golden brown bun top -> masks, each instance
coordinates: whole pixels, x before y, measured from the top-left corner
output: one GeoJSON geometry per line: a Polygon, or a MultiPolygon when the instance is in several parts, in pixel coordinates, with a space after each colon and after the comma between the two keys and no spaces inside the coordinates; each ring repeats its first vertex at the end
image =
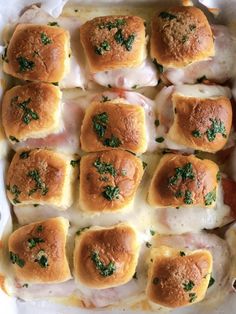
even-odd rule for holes
{"type": "Polygon", "coordinates": [[[44,25],[24,24],[18,24],[8,46],[7,53],[7,62],[4,62],[4,71],[9,74],[24,80],[51,82],[58,82],[63,79],[68,66],[69,42],[69,32],[59,27],[53,27],[44,25]]]}
{"type": "Polygon", "coordinates": [[[31,83],[21,86],[16,86],[7,91],[3,97],[2,108],[2,116],[3,124],[7,137],[13,142],[21,140],[43,134],[51,129],[53,125],[58,124],[58,116],[59,116],[61,93],[59,88],[51,84],[36,82],[35,83],[31,83]],[[12,141],[13,137],[17,140],[12,141]]]}
{"type": "MultiPolygon", "coordinates": [[[[51,202],[57,204],[61,200],[69,182],[66,178],[69,176],[68,169],[73,168],[70,164],[70,159],[65,155],[44,149],[34,149],[32,150],[22,149],[15,154],[12,160],[7,173],[7,194],[10,201],[15,205],[21,205],[21,203],[44,203],[51,202]]],[[[67,189],[65,193],[68,193],[67,189]]]]}
{"type": "Polygon", "coordinates": [[[105,16],[101,17],[97,17],[85,23],[80,29],[81,41],[86,54],[90,69],[93,72],[129,67],[134,67],[140,65],[145,57],[146,49],[145,31],[144,20],[137,16],[105,16]]]}
{"type": "Polygon", "coordinates": [[[128,152],[120,150],[111,150],[96,153],[92,153],[82,157],[80,164],[80,204],[83,210],[92,212],[113,211],[119,210],[129,206],[133,199],[142,177],[143,173],[143,168],[141,159],[128,152]]]}
{"type": "Polygon", "coordinates": [[[11,234],[9,238],[9,246],[10,258],[14,266],[15,274],[18,279],[22,281],[38,283],[37,282],[47,283],[52,282],[61,282],[70,279],[70,272],[66,256],[65,248],[67,235],[69,224],[68,220],[59,216],[58,218],[52,218],[47,220],[29,224],[18,229],[11,234]],[[14,257],[18,260],[14,262],[14,257]]]}
{"type": "Polygon", "coordinates": [[[224,96],[212,98],[203,98],[187,97],[177,93],[173,93],[172,100],[175,114],[174,118],[174,122],[168,134],[169,138],[180,144],[184,145],[188,147],[203,151],[212,152],[216,152],[224,147],[228,139],[232,124],[232,108],[230,100],[224,96]]]}
{"type": "Polygon", "coordinates": [[[135,104],[129,104],[120,102],[118,104],[114,101],[109,101],[105,102],[94,102],[87,108],[81,130],[81,149],[87,152],[101,151],[116,148],[128,150],[137,153],[141,153],[145,152],[147,148],[147,144],[145,120],[145,113],[143,107],[135,104]]]}
{"type": "Polygon", "coordinates": [[[207,250],[197,250],[187,254],[168,247],[163,246],[153,249],[151,256],[153,261],[149,266],[147,293],[148,298],[153,302],[166,307],[173,308],[190,305],[203,299],[208,286],[212,270],[212,258],[211,253],[207,250]]]}
{"type": "Polygon", "coordinates": [[[75,277],[83,284],[92,288],[100,289],[117,286],[128,282],[132,277],[135,271],[139,250],[139,245],[137,241],[137,236],[135,230],[128,224],[123,223],[107,228],[97,227],[93,227],[81,233],[76,239],[76,246],[74,256],[75,277]],[[101,261],[106,268],[101,267],[97,264],[101,261]]]}
{"type": "Polygon", "coordinates": [[[217,181],[219,170],[218,166],[213,161],[205,159],[204,161],[192,155],[188,156],[177,154],[165,154],[160,161],[155,172],[149,189],[148,200],[151,206],[158,207],[175,206],[191,206],[195,205],[206,206],[214,206],[216,201],[218,185],[218,181],[217,181]]]}
{"type": "Polygon", "coordinates": [[[193,62],[204,60],[214,55],[214,48],[213,35],[209,24],[206,17],[202,11],[195,7],[186,7],[176,6],[157,13],[153,19],[152,25],[151,48],[151,57],[157,61],[157,62],[165,67],[183,67],[193,62]]]}

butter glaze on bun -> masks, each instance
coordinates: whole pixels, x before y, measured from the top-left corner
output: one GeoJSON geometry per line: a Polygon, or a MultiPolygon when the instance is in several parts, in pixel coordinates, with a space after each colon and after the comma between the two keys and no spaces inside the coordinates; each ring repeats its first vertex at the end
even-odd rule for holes
{"type": "Polygon", "coordinates": [[[29,224],[19,228],[10,235],[8,244],[9,246],[10,259],[13,264],[13,267],[16,278],[22,282],[33,283],[59,283],[71,279],[70,271],[66,255],[66,242],[69,225],[69,221],[61,217],[53,218],[47,220],[29,224]]]}
{"type": "Polygon", "coordinates": [[[212,254],[207,250],[196,250],[188,253],[164,246],[159,247],[151,250],[148,277],[148,282],[146,292],[148,299],[156,304],[170,308],[174,308],[184,306],[189,306],[202,300],[205,296],[211,276],[212,268],[212,254]]]}
{"type": "Polygon", "coordinates": [[[140,65],[146,57],[146,44],[144,20],[137,16],[105,16],[101,17],[97,17],[85,23],[80,29],[80,34],[81,40],[87,59],[89,65],[90,71],[94,73],[107,70],[123,68],[131,68],[140,65]]]}
{"type": "Polygon", "coordinates": [[[91,152],[107,150],[116,148],[128,150],[137,153],[144,153],[147,148],[147,140],[145,118],[145,113],[143,107],[133,104],[122,103],[122,101],[117,102],[115,100],[102,103],[100,102],[94,102],[87,108],[81,130],[81,148],[86,152],[91,152]]]}
{"type": "Polygon", "coordinates": [[[4,62],[3,70],[8,74],[23,80],[50,82],[58,82],[62,80],[67,72],[69,67],[69,55],[70,51],[69,32],[59,27],[53,27],[45,25],[25,24],[18,24],[9,43],[6,56],[7,62],[4,62]]]}
{"type": "Polygon", "coordinates": [[[71,162],[72,156],[59,153],[44,149],[36,149],[32,150],[26,149],[22,149],[15,154],[12,160],[7,173],[7,195],[11,203],[16,206],[35,204],[55,206],[57,209],[64,210],[71,206],[73,202],[74,190],[74,185],[76,177],[77,167],[72,167],[71,162]]]}
{"type": "Polygon", "coordinates": [[[120,150],[111,150],[96,153],[92,153],[82,157],[80,164],[80,207],[85,211],[92,213],[97,213],[109,211],[113,212],[125,209],[130,208],[132,204],[143,174],[143,169],[142,162],[139,158],[128,152],[120,150]]]}
{"type": "Polygon", "coordinates": [[[126,283],[131,280],[135,272],[139,253],[139,244],[135,230],[128,224],[123,223],[114,226],[105,228],[101,227],[93,227],[81,233],[76,239],[74,255],[74,275],[76,280],[89,288],[102,289],[119,286],[126,283]]]}
{"type": "Polygon", "coordinates": [[[152,23],[151,48],[151,57],[164,67],[180,68],[186,66],[191,63],[208,59],[214,55],[214,49],[213,34],[207,19],[203,12],[199,9],[195,7],[176,6],[161,12],[158,12],[154,17],[152,23]]]}
{"type": "Polygon", "coordinates": [[[194,156],[195,155],[186,156],[178,154],[165,154],[161,159],[152,178],[148,194],[148,201],[151,206],[156,207],[163,207],[192,206],[199,205],[205,207],[209,206],[213,207],[216,202],[218,187],[218,179],[219,167],[212,160],[202,160],[194,156]]]}
{"type": "Polygon", "coordinates": [[[7,91],[3,97],[2,108],[2,121],[6,135],[11,142],[22,141],[31,138],[43,138],[50,134],[57,132],[60,128],[60,109],[61,93],[59,88],[53,85],[39,82],[35,82],[20,86],[16,86],[7,91]]]}

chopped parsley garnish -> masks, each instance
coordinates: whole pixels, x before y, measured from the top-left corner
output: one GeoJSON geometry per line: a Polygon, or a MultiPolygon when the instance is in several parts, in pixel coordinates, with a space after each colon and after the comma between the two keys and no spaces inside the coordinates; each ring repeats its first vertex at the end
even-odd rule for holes
{"type": "Polygon", "coordinates": [[[8,186],[8,189],[11,193],[12,195],[13,193],[14,197],[12,201],[14,204],[20,203],[20,200],[19,202],[18,198],[21,193],[21,192],[18,187],[17,185],[13,185],[12,187],[8,186]]]}
{"type": "Polygon", "coordinates": [[[189,296],[189,302],[192,303],[196,300],[197,296],[196,293],[190,293],[189,296]]]}
{"type": "Polygon", "coordinates": [[[165,140],[163,137],[159,137],[155,139],[156,142],[161,143],[165,140]]]}
{"type": "Polygon", "coordinates": [[[108,98],[110,97],[102,95],[102,100],[99,102],[106,102],[112,100],[108,98]]]}
{"type": "Polygon", "coordinates": [[[197,79],[196,81],[197,83],[201,83],[205,80],[207,80],[207,78],[204,74],[203,76],[197,79]]]}
{"type": "Polygon", "coordinates": [[[126,24],[126,23],[125,19],[117,19],[113,22],[109,22],[105,23],[99,25],[99,28],[101,29],[108,28],[106,29],[110,30],[114,28],[119,28],[124,25],[126,24]]]}
{"type": "Polygon", "coordinates": [[[187,292],[192,290],[195,285],[193,281],[191,280],[188,281],[184,283],[183,284],[183,289],[187,292]]]}
{"type": "Polygon", "coordinates": [[[209,288],[215,283],[215,279],[211,276],[209,281],[208,288],[209,288]]]}
{"type": "Polygon", "coordinates": [[[10,251],[9,255],[10,257],[10,261],[11,259],[12,264],[16,264],[20,267],[23,268],[25,264],[25,261],[19,257],[20,256],[10,251]]]}
{"type": "Polygon", "coordinates": [[[52,42],[52,40],[45,34],[47,33],[42,32],[40,35],[42,44],[45,45],[51,44],[52,42]]]}
{"type": "Polygon", "coordinates": [[[100,259],[99,253],[95,251],[91,253],[91,259],[94,263],[96,267],[97,270],[99,270],[99,274],[104,277],[107,277],[113,275],[113,274],[116,270],[116,266],[114,262],[110,261],[109,264],[105,265],[104,264],[100,259]]]}
{"type": "Polygon", "coordinates": [[[177,16],[167,12],[164,11],[160,13],[159,16],[160,17],[163,19],[171,20],[177,18],[177,16]]]}
{"type": "Polygon", "coordinates": [[[198,138],[202,137],[201,136],[201,132],[198,130],[196,129],[192,131],[192,133],[193,137],[198,138]]]}
{"type": "Polygon", "coordinates": [[[157,128],[160,124],[160,122],[157,118],[154,123],[157,128]]]}
{"type": "Polygon", "coordinates": [[[219,182],[221,179],[221,172],[219,170],[216,175],[217,182],[219,182]]]}
{"type": "Polygon", "coordinates": [[[193,173],[193,168],[191,163],[188,163],[183,166],[184,167],[175,168],[175,175],[169,178],[169,184],[171,185],[176,185],[179,179],[185,180],[189,179],[194,180],[195,178],[194,171],[193,173]]]}
{"type": "Polygon", "coordinates": [[[35,187],[29,191],[28,196],[29,194],[29,196],[33,194],[39,190],[40,191],[42,196],[45,196],[48,192],[48,187],[46,187],[46,185],[42,180],[40,176],[39,171],[36,169],[29,171],[27,175],[29,177],[35,181],[35,187]]]}
{"type": "Polygon", "coordinates": [[[114,147],[119,147],[122,143],[119,138],[113,135],[112,134],[111,138],[108,138],[104,139],[103,144],[105,146],[111,147],[116,148],[114,147]]]}
{"type": "Polygon", "coordinates": [[[16,59],[19,65],[19,71],[21,72],[25,72],[29,70],[32,70],[34,68],[35,64],[33,61],[27,59],[27,58],[21,56],[16,59]]]}
{"type": "Polygon", "coordinates": [[[103,190],[102,194],[107,200],[111,201],[117,199],[119,199],[120,190],[119,187],[115,186],[109,186],[111,185],[104,187],[104,192],[103,190]]]}
{"type": "Polygon", "coordinates": [[[44,243],[45,241],[41,238],[36,237],[28,239],[28,247],[31,249],[35,247],[36,247],[36,245],[40,243],[44,243]]]}
{"type": "Polygon", "coordinates": [[[151,229],[150,228],[150,233],[153,237],[155,235],[155,231],[151,229]]]}
{"type": "Polygon", "coordinates": [[[185,252],[181,251],[179,253],[181,257],[186,256],[185,252]]]}
{"type": "Polygon", "coordinates": [[[19,140],[15,137],[11,135],[9,137],[10,140],[15,142],[19,142],[19,140]]]}
{"type": "Polygon", "coordinates": [[[117,172],[113,165],[110,163],[102,162],[100,158],[97,158],[93,164],[94,168],[95,166],[99,174],[106,174],[108,173],[111,174],[114,178],[117,174],[117,172]]]}
{"type": "Polygon", "coordinates": [[[11,99],[11,105],[14,105],[23,110],[23,114],[22,119],[23,122],[28,125],[32,120],[38,120],[39,118],[38,114],[30,108],[28,106],[31,101],[31,98],[29,98],[26,100],[20,103],[17,103],[18,99],[18,96],[15,97],[11,99]]]}
{"type": "Polygon", "coordinates": [[[121,46],[125,46],[125,47],[127,51],[131,51],[132,50],[132,46],[134,42],[135,38],[136,35],[134,34],[129,35],[127,39],[125,39],[122,33],[122,30],[120,29],[115,33],[114,37],[115,41],[119,44],[121,44],[121,46]]]}
{"type": "Polygon", "coordinates": [[[146,242],[146,247],[149,248],[153,245],[149,242],[146,242]]]}
{"type": "Polygon", "coordinates": [[[184,201],[185,204],[189,205],[193,203],[192,196],[192,192],[190,190],[186,190],[185,192],[184,201]]]}
{"type": "Polygon", "coordinates": [[[212,122],[211,126],[206,132],[207,137],[209,142],[211,142],[215,140],[217,134],[222,134],[222,135],[225,139],[227,136],[225,127],[223,122],[219,119],[210,119],[211,123],[212,122]]]}
{"type": "Polygon", "coordinates": [[[153,62],[155,66],[156,66],[158,71],[160,74],[164,72],[164,67],[160,64],[158,63],[156,59],[153,59],[153,62]]]}
{"type": "Polygon", "coordinates": [[[51,26],[55,26],[59,27],[59,24],[56,22],[49,22],[48,25],[51,26]]]}
{"type": "Polygon", "coordinates": [[[159,284],[160,280],[158,277],[154,277],[153,281],[151,282],[155,285],[159,284]]]}
{"type": "Polygon", "coordinates": [[[36,231],[40,233],[41,232],[43,231],[44,227],[41,225],[39,225],[36,229],[36,231]]]}
{"type": "Polygon", "coordinates": [[[110,51],[111,48],[109,43],[107,41],[103,41],[100,45],[95,47],[95,53],[99,55],[103,55],[105,52],[110,51]]]}
{"type": "Polygon", "coordinates": [[[72,160],[70,161],[70,165],[74,168],[79,165],[80,161],[80,159],[76,159],[78,160],[72,160]]]}
{"type": "Polygon", "coordinates": [[[85,231],[85,230],[90,228],[90,226],[86,227],[83,227],[79,229],[78,230],[76,233],[77,237],[78,236],[84,231],[85,231]]]}
{"type": "Polygon", "coordinates": [[[204,197],[205,204],[206,206],[210,205],[214,202],[216,201],[216,188],[214,188],[214,190],[210,192],[207,193],[204,197]]]}
{"type": "Polygon", "coordinates": [[[46,254],[44,250],[42,250],[44,249],[40,250],[37,254],[35,261],[36,262],[38,263],[40,267],[45,268],[47,268],[49,266],[48,261],[47,255],[46,254]]]}
{"type": "Polygon", "coordinates": [[[27,159],[29,157],[30,151],[25,151],[21,152],[19,156],[21,160],[22,159],[27,159]]]}
{"type": "Polygon", "coordinates": [[[104,137],[107,126],[108,120],[108,114],[105,112],[98,114],[93,117],[92,119],[93,125],[93,129],[96,133],[99,138],[100,138],[104,137]]]}
{"type": "Polygon", "coordinates": [[[184,193],[180,190],[179,190],[175,192],[175,196],[176,198],[180,198],[183,197],[184,193]]]}
{"type": "Polygon", "coordinates": [[[143,169],[147,169],[146,168],[148,164],[146,162],[142,161],[143,169]]]}

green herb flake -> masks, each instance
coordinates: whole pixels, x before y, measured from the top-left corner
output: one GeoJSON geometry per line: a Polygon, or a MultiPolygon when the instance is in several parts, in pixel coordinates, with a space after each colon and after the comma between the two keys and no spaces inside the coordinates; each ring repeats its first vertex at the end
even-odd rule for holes
{"type": "Polygon", "coordinates": [[[160,283],[160,279],[158,277],[154,277],[152,282],[155,286],[156,285],[160,283]]]}
{"type": "Polygon", "coordinates": [[[160,124],[160,122],[157,118],[154,123],[157,128],[160,124]]]}
{"type": "Polygon", "coordinates": [[[183,289],[187,292],[192,290],[195,285],[193,281],[191,280],[188,281],[183,283],[183,289]]]}
{"type": "Polygon", "coordinates": [[[156,59],[154,59],[153,62],[155,66],[156,66],[159,73],[162,74],[164,71],[164,67],[160,64],[158,63],[156,59]]]}
{"type": "Polygon", "coordinates": [[[169,183],[170,185],[174,185],[177,184],[178,180],[181,179],[184,181],[188,179],[193,180],[195,179],[195,175],[193,171],[193,168],[191,163],[187,163],[182,167],[175,168],[175,175],[169,178],[169,183]]]}
{"type": "Polygon", "coordinates": [[[105,187],[104,186],[104,191],[102,193],[103,197],[110,201],[117,199],[119,199],[120,191],[119,187],[115,186],[111,186],[109,185],[105,187]]]}
{"type": "Polygon", "coordinates": [[[209,288],[215,283],[215,279],[211,276],[209,281],[208,288],[209,288]]]}
{"type": "Polygon", "coordinates": [[[132,50],[132,46],[134,42],[135,38],[136,35],[134,34],[129,35],[127,39],[125,39],[122,33],[122,30],[120,29],[115,33],[114,37],[115,41],[122,46],[126,46],[125,47],[127,51],[131,51],[132,50]]]}
{"type": "Polygon", "coordinates": [[[36,247],[36,245],[40,243],[44,243],[45,242],[42,238],[34,237],[29,239],[28,240],[28,247],[31,249],[35,247],[36,247]]]}
{"type": "Polygon", "coordinates": [[[98,25],[99,29],[103,29],[107,28],[109,31],[114,28],[119,28],[124,25],[126,24],[126,23],[125,19],[117,19],[113,22],[109,22],[98,25]]]}
{"type": "Polygon", "coordinates": [[[107,41],[103,41],[100,45],[95,47],[95,53],[99,55],[103,55],[105,52],[110,51],[111,48],[109,43],[107,41]]]}
{"type": "Polygon", "coordinates": [[[27,59],[27,58],[21,56],[16,59],[19,65],[19,70],[20,72],[24,72],[32,70],[34,68],[35,64],[33,61],[27,59]]]}
{"type": "Polygon", "coordinates": [[[216,175],[216,178],[217,182],[220,182],[221,178],[221,173],[219,170],[216,175]]]}
{"type": "Polygon", "coordinates": [[[145,244],[147,248],[149,248],[153,245],[149,242],[145,242],[147,243],[145,244]]]}
{"type": "Polygon", "coordinates": [[[93,117],[92,119],[93,125],[93,129],[96,134],[97,134],[98,138],[102,138],[104,137],[108,122],[108,114],[105,112],[98,114],[93,117]]]}
{"type": "Polygon", "coordinates": [[[212,204],[212,203],[216,201],[216,188],[214,188],[213,191],[207,193],[204,197],[205,205],[208,206],[212,204]]]}
{"type": "Polygon", "coordinates": [[[80,161],[80,159],[76,159],[78,160],[72,160],[70,161],[70,165],[74,168],[79,165],[80,161]]]}
{"type": "Polygon", "coordinates": [[[104,146],[111,147],[115,148],[120,146],[122,144],[121,140],[117,137],[113,135],[110,137],[112,138],[108,138],[104,139],[103,144],[104,146]]]}
{"type": "Polygon", "coordinates": [[[27,159],[29,157],[30,151],[24,151],[20,153],[19,158],[22,159],[27,159]]]}
{"type": "Polygon", "coordinates": [[[36,231],[40,233],[41,232],[45,229],[44,228],[42,225],[39,225],[36,229],[36,231]]]}
{"type": "Polygon", "coordinates": [[[48,186],[47,188],[45,182],[43,182],[41,178],[38,170],[36,169],[35,169],[28,172],[27,176],[34,180],[35,184],[35,187],[29,191],[28,195],[30,196],[39,190],[40,191],[42,196],[45,196],[48,192],[48,186]]]}
{"type": "Polygon", "coordinates": [[[185,252],[181,251],[180,250],[179,254],[181,257],[186,256],[185,252]]]}
{"type": "Polygon", "coordinates": [[[175,195],[176,198],[180,198],[184,196],[184,194],[181,190],[177,190],[179,191],[176,191],[174,195],[175,195]]]}
{"type": "Polygon", "coordinates": [[[25,261],[19,257],[20,256],[16,254],[11,251],[10,250],[9,255],[10,259],[12,263],[12,264],[16,264],[20,267],[23,268],[25,265],[25,261]]]}
{"type": "Polygon", "coordinates": [[[42,250],[44,249],[40,250],[37,254],[35,261],[36,262],[38,263],[41,268],[47,268],[49,265],[47,256],[44,250],[42,250]]]}
{"type": "Polygon", "coordinates": [[[80,236],[82,232],[90,228],[90,226],[86,226],[88,227],[83,227],[79,229],[78,230],[76,233],[77,236],[80,236]]]}
{"type": "Polygon", "coordinates": [[[117,171],[111,163],[102,162],[100,158],[98,158],[94,161],[93,166],[96,168],[98,173],[101,174],[109,174],[113,176],[114,178],[117,174],[117,171]]]}
{"type": "Polygon", "coordinates": [[[91,254],[91,259],[94,263],[96,267],[97,270],[99,270],[99,274],[104,277],[107,277],[113,275],[116,270],[116,266],[114,262],[110,261],[107,265],[104,265],[104,264],[100,259],[99,253],[95,251],[94,250],[91,254]]]}
{"type": "Polygon", "coordinates": [[[46,33],[42,32],[40,35],[42,44],[45,45],[51,44],[52,42],[52,40],[48,37],[46,33]]]}
{"type": "Polygon", "coordinates": [[[221,137],[227,138],[226,130],[223,122],[219,119],[210,119],[210,120],[212,123],[210,127],[206,132],[207,137],[209,142],[211,142],[215,140],[217,134],[221,134],[223,136],[221,137]]]}
{"type": "Polygon", "coordinates": [[[12,195],[13,193],[14,198],[12,200],[13,203],[16,204],[20,203],[19,199],[18,198],[21,193],[21,192],[18,187],[17,185],[13,185],[11,188],[9,185],[9,190],[12,195]]]}
{"type": "Polygon", "coordinates": [[[200,131],[196,129],[192,131],[192,133],[193,137],[198,138],[200,138],[202,135],[200,131]]]}
{"type": "Polygon", "coordinates": [[[163,137],[159,137],[154,140],[159,143],[165,142],[164,141],[165,139],[163,137]]]}
{"type": "Polygon", "coordinates": [[[154,230],[150,229],[150,233],[153,237],[154,236],[156,232],[154,230]]]}
{"type": "Polygon", "coordinates": [[[60,27],[58,23],[56,22],[50,22],[46,25],[53,26],[60,27]]]}
{"type": "Polygon", "coordinates": [[[184,201],[185,204],[189,205],[193,203],[192,196],[192,192],[190,190],[186,190],[185,192],[184,201]]]}
{"type": "Polygon", "coordinates": [[[10,134],[9,138],[11,141],[16,142],[18,143],[19,141],[17,138],[11,135],[10,134]]]}
{"type": "Polygon", "coordinates": [[[196,293],[190,293],[189,296],[189,302],[192,303],[196,300],[197,296],[196,293]]]}
{"type": "Polygon", "coordinates": [[[33,120],[38,120],[39,118],[38,114],[35,111],[28,107],[29,103],[31,102],[31,98],[29,98],[26,100],[20,103],[18,103],[18,96],[17,96],[11,99],[11,105],[20,108],[23,112],[22,121],[27,125],[33,120]]]}
{"type": "Polygon", "coordinates": [[[177,16],[172,14],[168,12],[162,11],[164,12],[160,12],[159,17],[161,17],[163,19],[170,20],[178,18],[177,17],[177,16]]]}

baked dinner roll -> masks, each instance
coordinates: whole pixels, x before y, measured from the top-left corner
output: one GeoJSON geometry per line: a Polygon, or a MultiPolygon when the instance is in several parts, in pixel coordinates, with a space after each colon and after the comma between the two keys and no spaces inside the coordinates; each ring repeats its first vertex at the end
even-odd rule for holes
{"type": "Polygon", "coordinates": [[[128,224],[123,223],[110,227],[94,227],[82,232],[78,237],[76,235],[74,255],[74,275],[76,280],[89,288],[102,289],[119,286],[126,283],[131,280],[135,272],[139,253],[139,244],[135,230],[128,224]]]}
{"type": "Polygon", "coordinates": [[[85,52],[90,70],[93,73],[107,70],[131,67],[135,67],[141,64],[146,56],[146,44],[144,20],[137,16],[104,16],[102,17],[97,17],[87,22],[81,26],[80,31],[81,42],[85,52]]]}
{"type": "Polygon", "coordinates": [[[80,136],[82,150],[89,152],[108,150],[116,148],[128,150],[137,153],[144,153],[147,148],[147,139],[146,130],[145,113],[143,107],[135,104],[127,104],[123,99],[115,99],[115,100],[104,102],[94,102],[87,108],[81,129],[81,138],[80,136]]]}
{"type": "Polygon", "coordinates": [[[6,135],[11,142],[14,143],[25,140],[29,138],[42,138],[47,136],[60,130],[60,109],[61,93],[59,88],[53,85],[39,82],[35,82],[21,86],[16,86],[6,92],[3,99],[2,106],[2,121],[6,135]]]}
{"type": "Polygon", "coordinates": [[[69,54],[70,50],[69,35],[68,31],[58,27],[44,25],[24,24],[18,24],[9,43],[5,60],[3,67],[4,72],[18,78],[25,80],[51,82],[58,82],[62,80],[68,70],[69,64],[69,54]]]}
{"type": "Polygon", "coordinates": [[[176,143],[198,150],[214,153],[222,149],[225,145],[229,136],[232,124],[232,107],[229,98],[223,96],[200,98],[202,97],[187,96],[177,92],[172,93],[172,100],[174,115],[173,123],[170,128],[167,137],[176,143]]]}
{"type": "Polygon", "coordinates": [[[214,207],[216,201],[218,189],[218,182],[220,179],[219,172],[219,168],[212,160],[202,160],[194,156],[195,155],[186,156],[178,154],[165,154],[161,159],[156,169],[149,188],[148,199],[149,204],[154,207],[163,207],[190,206],[197,205],[205,207],[214,207]]]}
{"type": "Polygon", "coordinates": [[[188,253],[165,246],[161,246],[151,250],[150,263],[148,273],[148,281],[146,291],[147,296],[150,301],[162,306],[173,308],[184,306],[188,306],[201,301],[204,297],[210,281],[212,269],[212,254],[207,250],[196,250],[188,253]]]}
{"type": "Polygon", "coordinates": [[[79,202],[81,209],[88,212],[95,213],[110,211],[117,211],[127,209],[131,207],[138,187],[142,178],[143,172],[142,162],[139,158],[128,152],[120,150],[112,150],[95,153],[92,153],[82,157],[80,163],[80,202],[79,202]]]}
{"type": "Polygon", "coordinates": [[[10,259],[13,265],[14,271],[17,279],[29,283],[57,283],[69,280],[71,277],[70,271],[66,255],[66,242],[69,225],[69,221],[61,217],[57,217],[23,226],[12,233],[9,238],[9,247],[10,259]]]}
{"type": "Polygon", "coordinates": [[[76,178],[77,170],[74,165],[72,156],[59,153],[44,149],[36,149],[32,150],[24,149],[17,152],[14,156],[9,167],[7,174],[7,195],[10,201],[14,206],[18,206],[31,204],[48,205],[53,206],[61,210],[64,210],[71,206],[73,202],[74,188],[74,182],[76,178]]]}
{"type": "Polygon", "coordinates": [[[176,6],[170,8],[167,10],[159,12],[154,16],[152,23],[151,48],[151,57],[159,64],[165,67],[180,68],[197,61],[205,60],[215,55],[214,48],[213,35],[209,24],[205,15],[200,9],[193,7],[176,6]]]}

